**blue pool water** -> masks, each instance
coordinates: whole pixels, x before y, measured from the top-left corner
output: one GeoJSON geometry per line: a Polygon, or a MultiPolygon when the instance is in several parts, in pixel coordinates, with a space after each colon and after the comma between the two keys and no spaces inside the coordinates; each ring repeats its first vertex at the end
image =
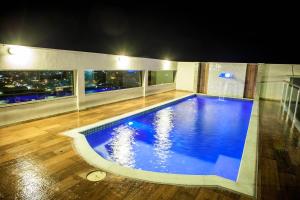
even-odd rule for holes
{"type": "Polygon", "coordinates": [[[124,166],[143,170],[176,174],[197,175],[217,175],[231,180],[236,181],[242,155],[253,103],[247,100],[229,99],[220,100],[215,97],[193,96],[186,99],[140,115],[130,117],[106,128],[86,134],[86,138],[91,147],[100,155],[104,158],[124,166]]]}

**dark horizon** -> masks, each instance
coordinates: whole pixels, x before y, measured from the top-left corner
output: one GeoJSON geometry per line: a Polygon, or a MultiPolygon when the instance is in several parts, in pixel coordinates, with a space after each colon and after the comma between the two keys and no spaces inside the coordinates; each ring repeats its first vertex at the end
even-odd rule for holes
{"type": "Polygon", "coordinates": [[[173,8],[166,5],[146,5],[142,8],[138,8],[116,4],[95,4],[73,8],[63,6],[59,8],[45,5],[33,7],[22,5],[4,10],[0,15],[0,43],[38,47],[92,52],[110,54],[124,54],[130,56],[164,59],[168,59],[176,61],[193,61],[267,63],[278,63],[295,64],[300,63],[300,58],[296,49],[300,44],[299,31],[295,29],[297,19],[293,11],[288,16],[275,10],[268,12],[263,8],[257,8],[253,10],[244,10],[226,11],[219,9],[212,9],[205,12],[198,8],[192,7],[173,8]]]}

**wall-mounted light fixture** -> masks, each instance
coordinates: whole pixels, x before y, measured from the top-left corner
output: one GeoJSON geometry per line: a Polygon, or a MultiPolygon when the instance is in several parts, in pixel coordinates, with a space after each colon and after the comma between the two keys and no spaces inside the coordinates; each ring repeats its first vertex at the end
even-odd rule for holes
{"type": "Polygon", "coordinates": [[[117,66],[120,67],[128,67],[129,65],[129,57],[125,56],[118,56],[117,61],[117,66]]]}
{"type": "Polygon", "coordinates": [[[168,60],[164,60],[163,63],[163,69],[170,69],[171,65],[171,61],[168,60]]]}
{"type": "Polygon", "coordinates": [[[30,52],[29,48],[28,48],[21,46],[10,46],[8,49],[8,53],[11,55],[15,55],[22,56],[20,55],[24,56],[23,55],[25,56],[30,54],[30,52]]]}
{"type": "Polygon", "coordinates": [[[28,64],[28,62],[32,60],[32,54],[31,49],[27,47],[14,45],[10,45],[7,50],[9,55],[8,57],[8,61],[12,64],[14,65],[23,66],[27,64],[28,64]]]}

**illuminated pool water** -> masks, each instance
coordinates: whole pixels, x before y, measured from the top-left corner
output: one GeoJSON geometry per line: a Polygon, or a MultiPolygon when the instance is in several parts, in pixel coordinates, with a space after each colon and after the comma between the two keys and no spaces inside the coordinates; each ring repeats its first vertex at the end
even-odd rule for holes
{"type": "Polygon", "coordinates": [[[236,181],[238,174],[253,103],[247,100],[230,99],[218,100],[220,98],[200,96],[193,96],[183,100],[178,101],[143,114],[134,116],[124,119],[109,126],[102,127],[101,130],[90,132],[86,134],[86,138],[91,147],[100,155],[104,158],[123,166],[133,168],[149,171],[177,174],[196,175],[217,175],[231,180],[236,181]]]}

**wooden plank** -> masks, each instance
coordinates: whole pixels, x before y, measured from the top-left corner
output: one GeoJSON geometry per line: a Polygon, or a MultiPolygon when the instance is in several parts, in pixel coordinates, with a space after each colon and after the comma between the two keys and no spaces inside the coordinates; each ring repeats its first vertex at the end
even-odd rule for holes
{"type": "Polygon", "coordinates": [[[248,98],[253,99],[254,97],[256,85],[256,80],[258,68],[258,65],[256,64],[247,64],[246,73],[245,81],[244,94],[244,98],[248,98]]]}
{"type": "Polygon", "coordinates": [[[198,92],[200,93],[207,94],[208,82],[209,68],[209,64],[207,63],[199,63],[198,76],[198,92]]]}

